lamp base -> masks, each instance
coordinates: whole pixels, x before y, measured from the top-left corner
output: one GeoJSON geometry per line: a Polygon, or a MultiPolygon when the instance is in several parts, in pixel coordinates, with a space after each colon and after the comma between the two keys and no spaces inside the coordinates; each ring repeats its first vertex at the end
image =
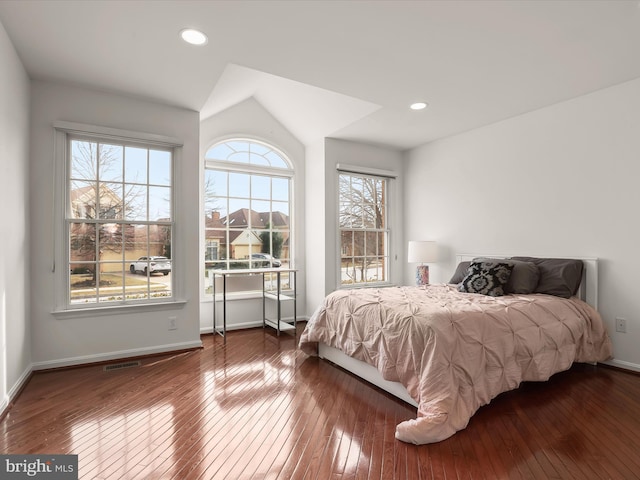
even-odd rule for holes
{"type": "Polygon", "coordinates": [[[429,267],[426,265],[421,265],[416,268],[416,284],[417,286],[428,285],[429,283],[429,267]]]}

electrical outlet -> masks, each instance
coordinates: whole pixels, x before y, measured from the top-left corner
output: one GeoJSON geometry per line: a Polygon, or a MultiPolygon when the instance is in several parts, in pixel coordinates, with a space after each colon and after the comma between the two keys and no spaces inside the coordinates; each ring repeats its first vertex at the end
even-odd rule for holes
{"type": "Polygon", "coordinates": [[[168,319],[168,330],[176,330],[177,328],[177,317],[175,316],[170,316],[168,319]]]}
{"type": "Polygon", "coordinates": [[[616,332],[622,333],[626,333],[626,320],[622,318],[616,318],[615,320],[616,328],[616,332]]]}

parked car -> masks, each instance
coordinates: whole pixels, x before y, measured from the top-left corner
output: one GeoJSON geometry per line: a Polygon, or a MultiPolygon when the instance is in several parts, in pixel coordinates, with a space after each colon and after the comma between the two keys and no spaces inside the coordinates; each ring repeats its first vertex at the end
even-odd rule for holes
{"type": "Polygon", "coordinates": [[[161,256],[152,256],[148,257],[144,256],[139,258],[138,260],[131,263],[130,268],[130,272],[133,273],[141,272],[147,275],[148,273],[161,273],[167,276],[171,271],[171,262],[167,257],[161,256]]]}
{"type": "Polygon", "coordinates": [[[280,267],[281,265],[281,260],[274,258],[269,254],[265,253],[255,253],[251,255],[251,268],[257,268],[280,267]]]}

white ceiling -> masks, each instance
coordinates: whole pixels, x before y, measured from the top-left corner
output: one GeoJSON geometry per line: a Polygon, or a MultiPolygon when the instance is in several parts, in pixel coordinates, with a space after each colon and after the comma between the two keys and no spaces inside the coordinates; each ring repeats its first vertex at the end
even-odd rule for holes
{"type": "Polygon", "coordinates": [[[380,144],[405,149],[640,77],[640,9],[637,0],[499,1],[267,1],[118,1],[0,0],[0,18],[31,78],[67,82],[147,98],[201,112],[202,119],[252,96],[306,145],[328,136],[380,144]],[[210,37],[205,47],[191,47],[180,40],[177,33],[185,27],[199,28],[210,37]],[[428,101],[429,108],[418,113],[407,108],[414,101],[428,101]]]}

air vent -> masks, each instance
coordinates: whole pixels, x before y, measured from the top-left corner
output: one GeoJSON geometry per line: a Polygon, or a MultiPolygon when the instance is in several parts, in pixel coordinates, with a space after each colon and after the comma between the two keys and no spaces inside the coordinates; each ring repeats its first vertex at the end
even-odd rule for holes
{"type": "Polygon", "coordinates": [[[128,362],[125,362],[116,364],[112,364],[104,366],[103,370],[108,371],[117,370],[125,368],[137,367],[141,365],[141,361],[132,361],[128,362]]]}

